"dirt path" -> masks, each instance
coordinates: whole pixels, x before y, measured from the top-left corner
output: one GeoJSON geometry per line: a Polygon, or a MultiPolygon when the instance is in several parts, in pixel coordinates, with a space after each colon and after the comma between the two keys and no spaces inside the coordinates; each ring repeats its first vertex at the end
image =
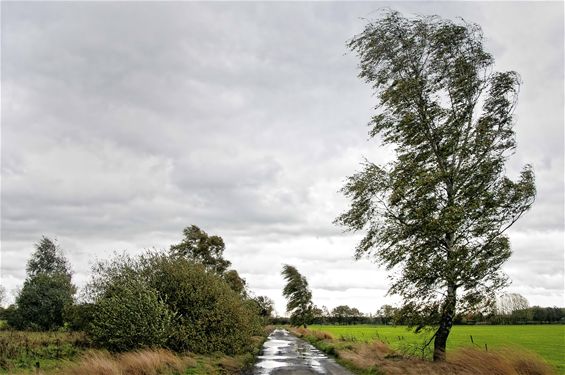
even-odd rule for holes
{"type": "Polygon", "coordinates": [[[284,375],[288,374],[299,375],[324,374],[331,375],[352,375],[352,373],[336,363],[333,359],[329,358],[323,353],[308,343],[292,335],[288,331],[277,329],[270,334],[262,349],[262,355],[258,356],[258,361],[255,365],[253,371],[253,375],[284,375]]]}

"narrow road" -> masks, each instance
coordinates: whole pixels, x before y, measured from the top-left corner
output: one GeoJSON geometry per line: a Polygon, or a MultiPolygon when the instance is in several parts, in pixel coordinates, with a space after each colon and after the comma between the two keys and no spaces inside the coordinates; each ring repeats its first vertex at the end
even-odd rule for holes
{"type": "Polygon", "coordinates": [[[269,336],[262,349],[262,354],[258,357],[258,361],[255,365],[253,371],[253,375],[285,375],[289,374],[298,375],[325,374],[330,375],[352,375],[352,373],[336,363],[333,359],[329,358],[323,353],[308,343],[290,334],[288,331],[276,329],[269,336]]]}

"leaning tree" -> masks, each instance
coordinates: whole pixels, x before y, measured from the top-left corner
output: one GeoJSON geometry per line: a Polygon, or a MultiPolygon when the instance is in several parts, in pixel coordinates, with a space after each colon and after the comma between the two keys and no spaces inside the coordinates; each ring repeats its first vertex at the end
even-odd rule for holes
{"type": "Polygon", "coordinates": [[[287,312],[291,313],[290,320],[291,324],[295,326],[303,326],[306,328],[313,318],[313,310],[314,306],[312,302],[312,294],[309,288],[307,280],[294,266],[288,265],[284,265],[281,273],[286,281],[286,284],[283,290],[284,297],[287,298],[287,312]]]}
{"type": "Polygon", "coordinates": [[[525,166],[515,182],[506,176],[505,163],[516,147],[512,125],[520,81],[517,72],[494,72],[494,58],[483,47],[483,35],[478,25],[432,17],[405,18],[399,12],[387,11],[381,18],[367,24],[363,32],[349,41],[348,45],[360,58],[360,78],[371,84],[378,99],[376,113],[369,124],[371,137],[379,137],[382,144],[394,146],[395,158],[383,166],[366,161],[361,171],[349,177],[342,191],[351,201],[351,207],[335,221],[350,231],[361,231],[365,234],[356,248],[356,256],[371,255],[388,270],[395,270],[389,293],[401,295],[404,301],[402,311],[406,319],[419,328],[430,327],[435,329],[433,360],[444,360],[446,344],[455,313],[493,299],[495,291],[507,284],[507,278],[501,271],[501,267],[511,254],[507,230],[533,203],[535,196],[534,174],[531,165],[525,166]]]}

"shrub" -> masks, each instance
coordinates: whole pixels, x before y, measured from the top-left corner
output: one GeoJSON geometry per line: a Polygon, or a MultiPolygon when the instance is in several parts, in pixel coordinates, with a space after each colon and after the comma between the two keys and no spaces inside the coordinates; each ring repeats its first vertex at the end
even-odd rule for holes
{"type": "Polygon", "coordinates": [[[129,279],[115,285],[112,291],[98,300],[94,308],[92,320],[89,328],[89,332],[94,342],[112,351],[125,351],[138,348],[163,346],[169,337],[171,330],[173,315],[158,296],[156,291],[143,282],[137,279],[129,279]]]}
{"type": "Polygon", "coordinates": [[[90,303],[82,303],[80,304],[75,304],[66,306],[63,312],[63,316],[65,323],[66,327],[72,331],[87,331],[92,320],[94,311],[94,305],[90,303]]]}
{"type": "Polygon", "coordinates": [[[25,325],[21,315],[20,312],[15,304],[12,304],[5,309],[3,314],[3,318],[6,320],[7,324],[10,328],[22,329],[25,325]]]}
{"type": "Polygon", "coordinates": [[[236,292],[216,273],[208,271],[201,265],[182,258],[175,258],[164,256],[154,256],[148,263],[147,271],[150,285],[158,291],[171,311],[177,315],[174,326],[173,334],[168,343],[169,347],[178,351],[188,350],[198,353],[207,353],[219,351],[229,354],[239,353],[245,351],[251,343],[251,337],[260,331],[261,326],[260,319],[253,303],[243,298],[236,292]]]}
{"type": "Polygon", "coordinates": [[[123,350],[140,347],[134,343],[144,342],[144,346],[164,346],[177,351],[189,351],[197,353],[223,352],[227,354],[241,353],[247,350],[252,342],[251,337],[260,331],[261,325],[255,304],[233,291],[223,278],[215,272],[208,270],[202,265],[188,259],[160,254],[149,254],[136,259],[121,257],[114,261],[97,266],[95,278],[91,284],[91,291],[97,302],[93,322],[93,338],[101,345],[111,350],[123,350]],[[160,331],[148,326],[164,318],[170,323],[169,331],[164,328],[160,331]],[[135,288],[119,286],[131,279],[139,280],[139,285],[135,288]],[[143,338],[142,334],[150,334],[159,336],[154,339],[143,338]],[[142,316],[137,311],[149,310],[149,314],[142,316]],[[163,335],[159,333],[165,331],[171,334],[163,335]]]}

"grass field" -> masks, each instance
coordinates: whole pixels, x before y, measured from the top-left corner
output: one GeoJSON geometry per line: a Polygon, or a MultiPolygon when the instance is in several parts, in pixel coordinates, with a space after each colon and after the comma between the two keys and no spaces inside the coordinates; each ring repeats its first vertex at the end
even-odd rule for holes
{"type": "MultiPolygon", "coordinates": [[[[535,325],[495,326],[482,325],[478,326],[454,326],[448,340],[448,350],[464,346],[478,346],[482,348],[493,349],[505,347],[512,347],[524,349],[535,352],[557,368],[560,374],[565,374],[565,325],[535,325]],[[471,343],[471,335],[473,339],[471,343]]],[[[351,341],[370,341],[379,340],[389,343],[394,349],[402,349],[413,348],[425,341],[427,337],[431,337],[430,333],[417,335],[403,327],[358,325],[348,326],[326,325],[316,325],[308,327],[313,330],[318,330],[331,333],[335,338],[351,341]]]]}

